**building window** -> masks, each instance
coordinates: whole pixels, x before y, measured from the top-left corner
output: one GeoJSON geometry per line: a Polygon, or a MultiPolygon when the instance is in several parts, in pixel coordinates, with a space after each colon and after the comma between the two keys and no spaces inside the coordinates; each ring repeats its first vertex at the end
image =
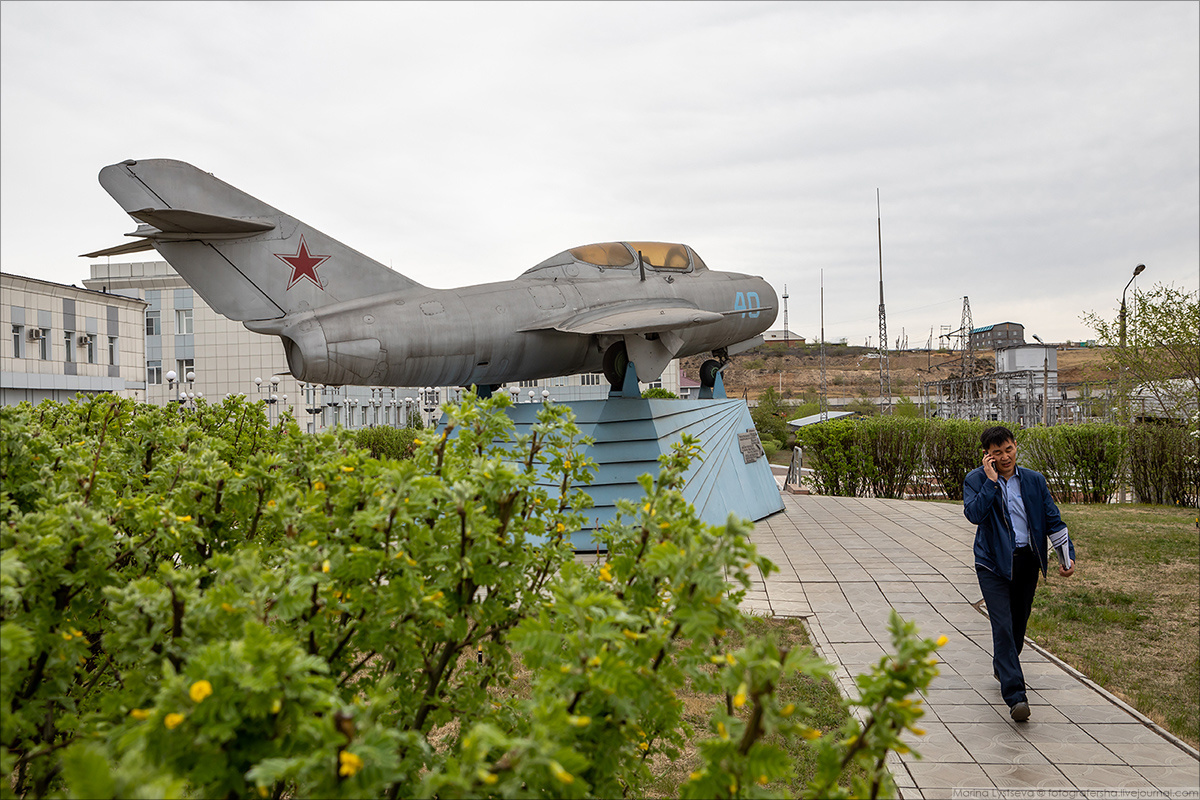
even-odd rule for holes
{"type": "Polygon", "coordinates": [[[85,339],[87,363],[92,364],[97,363],[97,338],[96,334],[88,334],[83,338],[85,339]]]}
{"type": "Polygon", "coordinates": [[[601,385],[602,375],[598,373],[586,373],[581,375],[581,385],[586,386],[597,386],[601,385]]]}
{"type": "Polygon", "coordinates": [[[50,356],[49,331],[44,329],[39,331],[39,355],[41,360],[49,360],[50,356]]]}
{"type": "Polygon", "coordinates": [[[176,334],[193,334],[193,309],[176,309],[175,313],[176,325],[176,334]]]}
{"type": "Polygon", "coordinates": [[[108,363],[115,366],[118,365],[118,358],[117,337],[109,336],[108,339],[108,355],[109,361],[108,363]]]}
{"type": "Polygon", "coordinates": [[[23,346],[24,326],[13,323],[12,328],[13,354],[14,358],[21,358],[23,346]]]}
{"type": "Polygon", "coordinates": [[[146,336],[156,336],[161,335],[161,316],[159,311],[146,311],[146,336]]]}
{"type": "Polygon", "coordinates": [[[74,350],[76,345],[75,340],[75,331],[64,331],[65,359],[64,359],[66,363],[71,363],[75,361],[74,350]]]}
{"type": "Polygon", "coordinates": [[[188,373],[195,371],[194,363],[194,359],[179,359],[177,362],[177,366],[176,370],[178,377],[178,379],[181,383],[186,381],[188,373]]]}
{"type": "Polygon", "coordinates": [[[535,388],[539,386],[538,381],[522,381],[518,383],[520,388],[535,388]]]}
{"type": "Polygon", "coordinates": [[[163,382],[163,377],[162,364],[161,360],[147,360],[147,383],[150,385],[161,385],[163,382]]]}

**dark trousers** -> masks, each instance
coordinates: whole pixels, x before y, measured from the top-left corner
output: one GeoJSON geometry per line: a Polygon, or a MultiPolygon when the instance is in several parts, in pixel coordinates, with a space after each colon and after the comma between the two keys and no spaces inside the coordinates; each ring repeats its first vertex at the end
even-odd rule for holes
{"type": "Polygon", "coordinates": [[[1019,659],[1040,571],[1039,559],[1030,547],[1020,547],[1014,554],[1012,581],[983,567],[976,567],[979,584],[985,601],[993,635],[993,661],[994,673],[1000,680],[1002,697],[1010,707],[1018,702],[1027,701],[1025,682],[1019,659]]]}

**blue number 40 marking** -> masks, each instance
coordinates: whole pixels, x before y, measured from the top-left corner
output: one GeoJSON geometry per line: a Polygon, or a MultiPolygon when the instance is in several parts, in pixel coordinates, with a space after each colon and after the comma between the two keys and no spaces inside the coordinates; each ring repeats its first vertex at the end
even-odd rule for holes
{"type": "Polygon", "coordinates": [[[734,310],[742,312],[741,316],[744,318],[759,318],[761,305],[757,292],[742,292],[738,291],[735,296],[734,310]]]}

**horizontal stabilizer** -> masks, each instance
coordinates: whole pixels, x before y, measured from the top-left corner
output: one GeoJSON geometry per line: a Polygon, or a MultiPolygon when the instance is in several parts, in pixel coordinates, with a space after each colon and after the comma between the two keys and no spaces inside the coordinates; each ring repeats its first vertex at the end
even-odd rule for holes
{"type": "Polygon", "coordinates": [[[120,255],[150,250],[153,250],[153,243],[147,240],[130,242],[112,247],[80,255],[80,257],[89,258],[97,258],[109,256],[120,255]]]}
{"type": "Polygon", "coordinates": [[[651,306],[641,305],[633,307],[623,305],[618,307],[590,311],[574,315],[553,325],[553,329],[566,333],[589,335],[603,334],[652,333],[674,330],[713,323],[721,320],[723,315],[689,306],[651,306]]]}
{"type": "Polygon", "coordinates": [[[238,234],[249,235],[271,230],[275,227],[274,223],[259,219],[222,216],[181,209],[159,208],[146,208],[127,213],[165,233],[208,234],[238,234]]]}

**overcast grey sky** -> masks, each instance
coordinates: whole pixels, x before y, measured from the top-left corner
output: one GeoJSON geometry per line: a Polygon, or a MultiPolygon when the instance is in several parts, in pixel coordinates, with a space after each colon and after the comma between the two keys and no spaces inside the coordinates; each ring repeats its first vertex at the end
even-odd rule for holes
{"type": "Polygon", "coordinates": [[[120,243],[135,226],[95,181],[99,168],[131,157],[186,160],[429,286],[444,287],[511,278],[552,254],[583,243],[622,240],[686,241],[714,268],[756,273],[790,294],[790,329],[809,338],[819,333],[818,284],[824,270],[826,338],[876,343],[878,294],[877,187],[882,197],[882,243],[889,339],[905,334],[914,348],[958,322],[967,295],[976,326],[1013,320],[1050,342],[1090,336],[1080,314],[1093,310],[1112,317],[1135,264],[1148,264],[1137,286],[1169,283],[1194,291],[1200,281],[1200,5],[1195,2],[423,3],[78,3],[5,1],[0,7],[0,269],[76,285],[89,273],[78,254],[120,243]]]}

